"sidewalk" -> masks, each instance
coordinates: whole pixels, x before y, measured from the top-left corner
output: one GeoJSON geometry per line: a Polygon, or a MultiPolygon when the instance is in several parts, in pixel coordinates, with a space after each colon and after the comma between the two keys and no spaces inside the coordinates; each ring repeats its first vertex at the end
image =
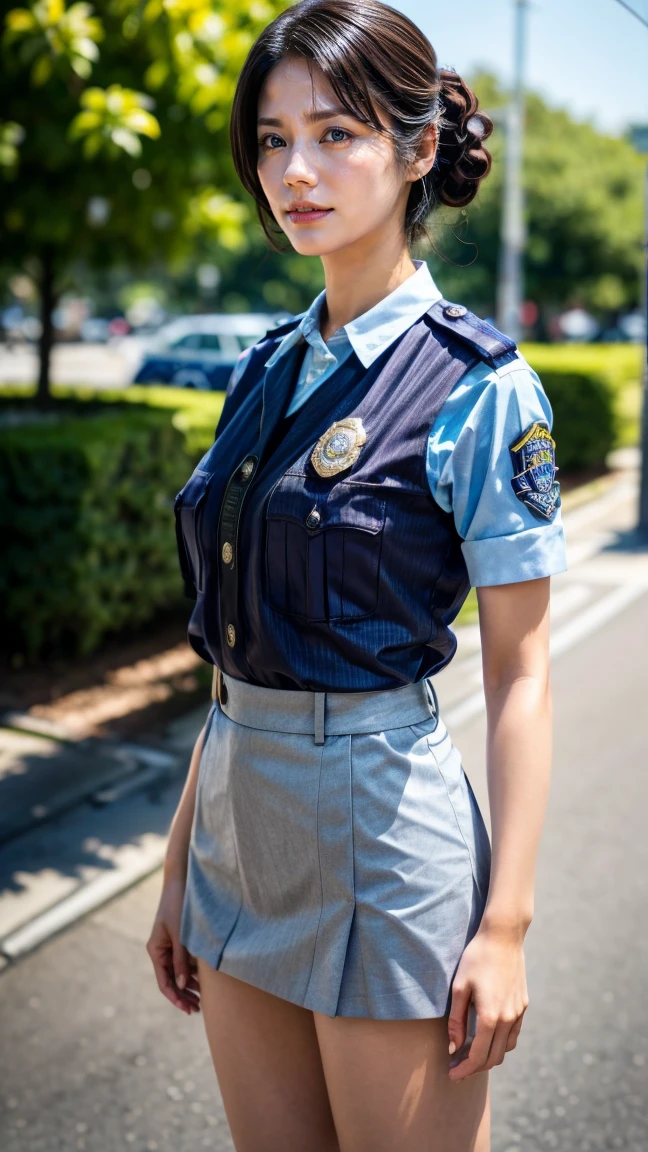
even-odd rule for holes
{"type": "Polygon", "coordinates": [[[0,968],[26,953],[91,910],[157,869],[163,860],[168,829],[180,795],[193,745],[208,712],[210,701],[167,727],[164,749],[114,742],[108,747],[95,740],[68,742],[0,728],[0,796],[8,795],[0,826],[6,833],[0,841],[0,968]]]}
{"type": "MultiPolygon", "coordinates": [[[[154,871],[163,861],[168,830],[183,785],[192,748],[210,707],[208,696],[202,706],[168,725],[157,747],[97,739],[62,739],[65,733],[26,715],[0,718],[0,968],[28,953],[49,937],[154,871]]],[[[576,491],[564,515],[570,571],[553,579],[552,650],[557,656],[614,617],[648,589],[648,554],[632,536],[637,500],[637,473],[629,468],[594,489],[596,497],[582,504],[576,491]]],[[[458,627],[458,655],[436,681],[442,714],[451,730],[478,716],[484,709],[478,625],[458,627]]]]}

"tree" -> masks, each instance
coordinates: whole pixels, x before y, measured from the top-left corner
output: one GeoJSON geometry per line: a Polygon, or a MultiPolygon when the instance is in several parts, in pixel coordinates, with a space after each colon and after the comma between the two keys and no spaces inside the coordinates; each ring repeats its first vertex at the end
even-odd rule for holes
{"type": "Polygon", "coordinates": [[[42,404],[48,401],[52,327],[51,314],[69,268],[79,259],[98,269],[119,263],[139,270],[160,262],[179,267],[196,245],[211,237],[223,251],[239,252],[247,245],[246,229],[252,218],[250,199],[243,196],[232,165],[227,135],[230,104],[238,74],[251,44],[265,25],[287,4],[282,0],[107,0],[99,6],[65,0],[31,0],[24,8],[1,4],[0,71],[0,168],[0,246],[5,267],[27,271],[38,284],[42,328],[38,395],[42,404]]]}
{"type": "MultiPolygon", "coordinates": [[[[536,302],[545,314],[576,301],[598,312],[625,310],[639,305],[643,262],[643,196],[644,162],[627,139],[601,133],[588,123],[579,122],[563,110],[552,108],[537,93],[528,95],[523,178],[526,199],[527,239],[525,259],[525,294],[536,302]]],[[[441,256],[433,254],[431,261],[445,295],[468,303],[483,314],[494,314],[501,214],[504,145],[501,113],[507,97],[494,77],[485,73],[472,78],[482,106],[495,114],[496,128],[489,144],[494,156],[493,169],[457,227],[456,216],[439,215],[432,227],[441,256]]]]}

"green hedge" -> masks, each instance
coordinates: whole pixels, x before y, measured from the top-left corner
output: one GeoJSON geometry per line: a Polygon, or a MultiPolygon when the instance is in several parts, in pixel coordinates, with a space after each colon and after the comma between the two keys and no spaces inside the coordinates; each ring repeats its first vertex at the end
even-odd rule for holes
{"type": "Polygon", "coordinates": [[[553,423],[552,434],[556,442],[556,459],[562,474],[589,469],[603,465],[607,454],[616,442],[616,421],[612,394],[603,379],[598,376],[575,372],[544,371],[541,378],[553,411],[553,423]]]}
{"type": "MultiPolygon", "coordinates": [[[[613,448],[639,444],[642,394],[642,382],[645,348],[638,344],[575,344],[522,344],[521,351],[540,376],[549,393],[552,383],[546,384],[554,376],[585,376],[604,384],[612,403],[614,430],[613,448]]],[[[595,405],[598,388],[595,384],[591,404],[595,405]]],[[[568,455],[572,455],[570,442],[566,444],[568,455]]]]}
{"type": "Polygon", "coordinates": [[[182,600],[173,521],[173,498],[212,439],[223,397],[209,396],[205,404],[186,394],[174,400],[170,390],[142,390],[111,394],[85,393],[85,401],[66,399],[60,388],[61,409],[38,419],[29,418],[27,398],[4,391],[0,408],[0,535],[3,543],[0,570],[0,634],[3,651],[28,661],[57,654],[84,654],[96,650],[107,635],[135,627],[182,600]]]}

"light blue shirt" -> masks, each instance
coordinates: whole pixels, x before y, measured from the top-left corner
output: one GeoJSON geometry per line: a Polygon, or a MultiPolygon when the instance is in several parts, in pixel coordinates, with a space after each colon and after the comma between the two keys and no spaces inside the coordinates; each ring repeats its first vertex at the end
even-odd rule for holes
{"type": "MultiPolygon", "coordinates": [[[[526,505],[517,498],[511,486],[513,471],[509,445],[536,420],[544,420],[552,429],[553,413],[538,376],[518,352],[515,359],[495,370],[482,362],[464,375],[451,392],[434,421],[427,444],[426,471],[432,496],[444,510],[453,514],[472,587],[495,585],[552,575],[567,569],[565,545],[560,507],[550,521],[540,522],[526,505]]],[[[326,290],[318,294],[295,328],[285,335],[266,363],[268,367],[303,339],[308,344],[287,414],[296,411],[354,350],[365,369],[442,296],[423,260],[415,260],[416,272],[365,313],[338,329],[326,343],[321,336],[319,321],[326,290]]],[[[247,353],[243,352],[232,374],[229,386],[233,386],[244,370],[247,353]]]]}

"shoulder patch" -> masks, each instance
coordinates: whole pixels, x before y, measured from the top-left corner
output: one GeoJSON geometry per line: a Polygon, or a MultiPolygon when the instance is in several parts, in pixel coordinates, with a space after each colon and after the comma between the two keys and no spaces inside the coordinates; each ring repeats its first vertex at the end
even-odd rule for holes
{"type": "Polygon", "coordinates": [[[465,306],[440,299],[428,309],[427,314],[435,325],[454,336],[493,367],[499,366],[502,357],[509,356],[517,347],[514,341],[487,322],[468,310],[465,306]]]}
{"type": "Polygon", "coordinates": [[[559,484],[556,478],[557,468],[555,460],[555,443],[545,422],[535,421],[517,438],[509,444],[514,473],[511,482],[514,493],[532,512],[540,520],[551,520],[561,502],[559,484]]]}

